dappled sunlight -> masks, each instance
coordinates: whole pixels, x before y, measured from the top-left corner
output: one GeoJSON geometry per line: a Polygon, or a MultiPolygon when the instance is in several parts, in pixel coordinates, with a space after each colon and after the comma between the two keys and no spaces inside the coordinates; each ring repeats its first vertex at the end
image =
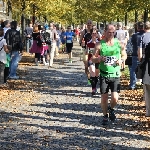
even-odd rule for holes
{"type": "MultiPolygon", "coordinates": [[[[143,92],[142,88],[135,90],[127,90],[128,84],[128,75],[122,75],[122,89],[116,110],[117,120],[114,122],[110,122],[106,127],[101,125],[102,115],[100,105],[100,95],[99,93],[92,98],[90,92],[91,88],[85,84],[87,83],[83,70],[83,66],[82,62],[78,61],[78,56],[73,64],[60,65],[58,60],[61,60],[61,55],[54,61],[59,63],[55,65],[59,68],[55,68],[47,69],[49,68],[42,65],[37,67],[27,64],[20,63],[18,73],[21,79],[17,80],[9,80],[7,87],[0,89],[0,103],[1,107],[0,116],[0,127],[1,139],[0,144],[3,149],[15,149],[16,147],[19,149],[40,149],[69,150],[74,149],[79,150],[94,149],[98,150],[109,149],[121,149],[136,150],[150,148],[149,138],[150,136],[150,119],[145,117],[145,103],[142,98],[143,92]]],[[[32,59],[33,57],[29,55],[28,60],[31,58],[31,64],[33,64],[32,59]]]]}

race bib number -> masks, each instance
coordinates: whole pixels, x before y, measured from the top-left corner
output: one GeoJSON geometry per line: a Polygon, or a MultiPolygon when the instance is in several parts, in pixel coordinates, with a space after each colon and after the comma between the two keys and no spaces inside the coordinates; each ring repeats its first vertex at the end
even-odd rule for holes
{"type": "Polygon", "coordinates": [[[116,60],[117,62],[116,56],[107,56],[105,61],[104,64],[108,66],[111,66],[115,65],[116,60]]]}
{"type": "Polygon", "coordinates": [[[67,43],[72,43],[72,41],[71,40],[67,40],[67,43]]]}

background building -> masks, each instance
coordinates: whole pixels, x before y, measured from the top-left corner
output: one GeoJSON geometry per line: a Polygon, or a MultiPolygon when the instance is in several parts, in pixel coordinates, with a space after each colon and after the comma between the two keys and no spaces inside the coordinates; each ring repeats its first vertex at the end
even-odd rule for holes
{"type": "Polygon", "coordinates": [[[7,7],[7,3],[2,1],[3,0],[0,0],[0,20],[6,20],[6,19],[11,21],[12,20],[12,16],[11,13],[8,13],[7,9],[8,11],[7,7]]]}

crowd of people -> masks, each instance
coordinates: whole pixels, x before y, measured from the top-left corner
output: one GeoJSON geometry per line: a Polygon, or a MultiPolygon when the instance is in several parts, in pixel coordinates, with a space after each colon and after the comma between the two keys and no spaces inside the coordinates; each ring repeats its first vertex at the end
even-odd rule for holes
{"type": "Polygon", "coordinates": [[[21,38],[20,33],[17,29],[17,23],[16,21],[12,21],[11,23],[7,20],[5,21],[4,22],[4,28],[1,24],[0,31],[0,39],[1,37],[0,44],[1,47],[0,52],[0,83],[2,84],[6,83],[8,78],[11,79],[17,79],[19,78],[16,73],[18,65],[19,60],[20,61],[22,54],[23,47],[22,46],[22,42],[21,38]]]}
{"type": "Polygon", "coordinates": [[[149,62],[150,54],[148,50],[150,45],[149,30],[150,32],[150,22],[142,23],[144,22],[136,22],[135,27],[128,29],[124,28],[122,23],[120,21],[116,24],[110,24],[106,25],[103,35],[98,34],[98,30],[93,25],[91,20],[88,20],[86,29],[81,32],[80,39],[80,44],[83,49],[83,60],[85,68],[85,73],[88,79],[88,83],[92,85],[92,95],[96,95],[96,85],[99,78],[100,85],[101,101],[101,105],[103,113],[103,117],[102,124],[107,125],[109,120],[115,121],[116,117],[115,112],[114,114],[114,109],[117,103],[119,97],[120,87],[120,81],[121,71],[124,70],[126,64],[129,68],[130,78],[130,82],[128,90],[135,90],[137,81],[142,82],[144,89],[144,97],[146,104],[146,116],[150,118],[150,98],[149,91],[150,85],[149,80],[150,76],[149,69],[149,62]],[[111,91],[111,97],[110,104],[108,104],[108,94],[110,89],[111,91]]]}
{"type": "MultiPolygon", "coordinates": [[[[120,81],[121,71],[125,69],[125,65],[128,65],[130,74],[130,81],[129,90],[136,90],[137,75],[140,68],[142,73],[140,78],[144,86],[144,96],[146,103],[146,116],[150,116],[150,93],[149,95],[150,87],[149,78],[150,80],[149,62],[150,54],[148,50],[150,47],[150,23],[148,22],[145,23],[141,22],[136,23],[136,33],[133,28],[128,30],[123,28],[123,24],[119,21],[116,25],[112,24],[106,25],[103,34],[99,32],[99,31],[95,25],[93,25],[92,21],[88,20],[86,24],[80,28],[78,26],[76,29],[72,30],[71,26],[68,26],[66,30],[64,26],[60,28],[53,23],[44,26],[37,24],[32,25],[32,22],[27,26],[24,32],[25,41],[26,45],[26,51],[30,53],[35,54],[35,66],[42,62],[44,65],[48,65],[49,67],[53,67],[53,60],[55,56],[59,55],[60,48],[62,53],[66,52],[68,55],[68,61],[72,64],[72,51],[74,39],[74,36],[82,48],[83,52],[83,61],[88,82],[91,86],[92,90],[91,94],[94,95],[97,93],[97,83],[100,82],[101,104],[103,115],[102,125],[107,125],[110,120],[115,121],[116,117],[114,109],[117,104],[117,101],[119,97],[120,87],[120,81]],[[108,94],[110,89],[111,91],[111,97],[110,104],[108,104],[108,94]]],[[[6,83],[8,79],[17,79],[19,78],[16,73],[17,67],[22,55],[23,45],[23,39],[21,39],[20,33],[17,29],[17,23],[15,20],[10,23],[7,19],[4,23],[4,27],[0,26],[0,84],[6,83]]]]}

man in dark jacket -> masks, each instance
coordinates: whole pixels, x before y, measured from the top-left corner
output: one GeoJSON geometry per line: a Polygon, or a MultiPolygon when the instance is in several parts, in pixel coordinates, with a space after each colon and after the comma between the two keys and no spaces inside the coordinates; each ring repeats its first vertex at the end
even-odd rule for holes
{"type": "Polygon", "coordinates": [[[137,25],[137,33],[133,34],[131,38],[131,42],[133,46],[132,61],[132,65],[130,75],[130,82],[129,89],[134,90],[136,85],[136,80],[137,82],[135,71],[137,67],[138,63],[138,53],[137,55],[138,49],[138,42],[140,38],[141,40],[141,37],[144,33],[144,23],[142,22],[138,22],[137,25]]]}
{"type": "Polygon", "coordinates": [[[22,52],[22,43],[21,39],[20,32],[16,30],[17,28],[17,23],[16,21],[12,21],[11,24],[11,29],[7,30],[7,31],[4,37],[6,40],[7,45],[9,50],[10,50],[11,59],[10,66],[10,70],[9,79],[16,79],[20,78],[16,75],[17,68],[18,66],[18,63],[20,60],[22,52]]]}

